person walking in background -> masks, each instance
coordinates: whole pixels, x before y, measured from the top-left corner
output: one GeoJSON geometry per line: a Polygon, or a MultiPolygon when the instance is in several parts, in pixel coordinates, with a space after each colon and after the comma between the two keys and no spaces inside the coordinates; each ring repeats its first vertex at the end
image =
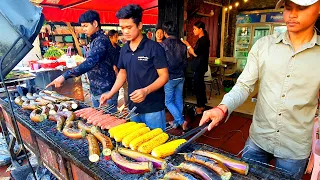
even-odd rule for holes
{"type": "Polygon", "coordinates": [[[163,27],[164,35],[166,39],[160,44],[164,49],[165,51],[168,64],[169,77],[169,81],[164,85],[165,91],[165,104],[167,108],[174,118],[173,125],[172,123],[172,128],[176,128],[181,126],[183,130],[187,130],[187,121],[184,120],[183,113],[183,96],[184,74],[184,69],[187,64],[187,47],[176,37],[177,33],[177,28],[173,21],[164,22],[163,27]]]}
{"type": "Polygon", "coordinates": [[[162,29],[161,28],[157,28],[156,32],[154,33],[156,34],[155,38],[156,42],[160,43],[163,42],[164,38],[164,33],[162,29]]]}
{"type": "Polygon", "coordinates": [[[143,9],[138,5],[131,4],[121,8],[116,14],[117,17],[124,36],[128,42],[121,48],[118,66],[120,70],[115,83],[110,92],[101,96],[100,103],[102,105],[116,93],[118,92],[127,79],[130,100],[129,101],[129,110],[136,106],[137,108],[135,112],[140,114],[139,115],[131,118],[132,121],[146,123],[147,126],[151,128],[160,128],[165,130],[166,126],[165,107],[164,98],[165,100],[164,86],[167,82],[169,78],[165,53],[162,47],[157,43],[142,35],[142,15],[143,9]]]}
{"type": "Polygon", "coordinates": [[[116,30],[112,30],[108,31],[108,36],[111,43],[114,49],[112,56],[111,54],[113,60],[113,64],[114,72],[115,70],[116,74],[118,74],[118,70],[117,66],[120,52],[120,48],[121,49],[119,45],[118,44],[118,32],[116,30]]]}
{"type": "MultiPolygon", "coordinates": [[[[99,14],[95,11],[89,10],[82,14],[79,19],[79,24],[80,22],[85,34],[91,38],[90,47],[90,51],[85,61],[78,66],[72,69],[67,71],[62,75],[57,78],[45,87],[55,86],[56,88],[61,87],[64,81],[70,78],[77,77],[83,74],[87,73],[90,84],[91,99],[94,107],[99,107],[99,102],[100,96],[104,93],[110,91],[116,80],[116,75],[113,68],[114,60],[113,53],[114,49],[108,37],[104,33],[101,29],[100,18],[99,14]]],[[[117,106],[117,95],[115,92],[115,96],[111,98],[108,102],[109,105],[113,105],[117,106]]],[[[113,112],[116,108],[112,110],[113,112]]]]}
{"type": "Polygon", "coordinates": [[[196,113],[197,114],[202,114],[205,109],[205,105],[207,102],[206,93],[206,89],[204,81],[204,76],[205,74],[208,70],[209,50],[210,46],[210,40],[209,40],[207,31],[205,29],[205,25],[203,22],[199,21],[195,23],[193,28],[193,32],[195,36],[199,37],[194,48],[192,48],[188,41],[181,40],[187,47],[189,54],[193,55],[193,60],[192,69],[194,72],[194,89],[196,93],[197,102],[196,113]]]}

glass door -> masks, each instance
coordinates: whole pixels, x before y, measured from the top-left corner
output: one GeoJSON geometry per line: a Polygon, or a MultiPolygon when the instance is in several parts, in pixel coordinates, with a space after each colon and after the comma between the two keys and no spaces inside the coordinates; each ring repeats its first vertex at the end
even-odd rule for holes
{"type": "Polygon", "coordinates": [[[270,26],[255,26],[254,28],[253,41],[252,39],[253,44],[251,45],[254,45],[256,41],[265,36],[269,35],[270,33],[270,28],[271,30],[270,26]]]}
{"type": "Polygon", "coordinates": [[[236,28],[235,45],[234,52],[234,56],[237,60],[238,68],[239,70],[243,70],[246,64],[247,59],[250,48],[251,40],[251,26],[239,26],[236,28]]]}

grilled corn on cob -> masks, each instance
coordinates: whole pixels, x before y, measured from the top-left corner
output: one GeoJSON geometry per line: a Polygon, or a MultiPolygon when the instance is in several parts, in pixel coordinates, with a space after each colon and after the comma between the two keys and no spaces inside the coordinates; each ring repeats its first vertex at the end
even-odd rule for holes
{"type": "Polygon", "coordinates": [[[152,150],[156,147],[163,144],[164,143],[169,139],[169,137],[167,133],[162,133],[160,134],[148,141],[139,146],[138,150],[139,152],[148,154],[151,153],[152,150]]]}
{"type": "Polygon", "coordinates": [[[142,128],[136,131],[131,133],[124,138],[123,138],[122,142],[123,146],[128,147],[129,147],[131,141],[136,138],[144,134],[149,132],[150,130],[151,129],[147,127],[143,127],[145,128],[142,128]]]}
{"type": "Polygon", "coordinates": [[[108,133],[109,132],[111,138],[115,137],[114,136],[114,133],[121,130],[125,129],[136,124],[136,122],[128,122],[123,124],[122,124],[114,127],[110,129],[109,129],[108,133]]]}
{"type": "Polygon", "coordinates": [[[161,128],[157,128],[141,136],[136,138],[130,142],[130,148],[133,150],[137,150],[139,146],[145,142],[146,142],[155,137],[163,132],[161,128]]]}
{"type": "Polygon", "coordinates": [[[182,144],[186,142],[186,140],[184,139],[176,139],[178,140],[174,140],[159,146],[153,149],[151,154],[155,157],[162,158],[172,155],[178,147],[182,144]]]}
{"type": "Polygon", "coordinates": [[[115,132],[114,137],[115,141],[117,142],[121,142],[123,138],[130,134],[131,133],[137,130],[146,126],[146,124],[144,123],[139,123],[137,124],[136,124],[130,127],[128,127],[119,131],[115,132]]]}

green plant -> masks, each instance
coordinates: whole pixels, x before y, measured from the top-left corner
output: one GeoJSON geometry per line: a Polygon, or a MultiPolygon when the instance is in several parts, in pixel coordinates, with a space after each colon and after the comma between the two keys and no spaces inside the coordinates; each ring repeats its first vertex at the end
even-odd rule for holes
{"type": "Polygon", "coordinates": [[[64,53],[65,55],[64,51],[63,51],[60,49],[56,47],[52,47],[54,46],[51,47],[50,46],[44,55],[44,57],[48,59],[49,58],[51,57],[60,58],[64,53]]]}

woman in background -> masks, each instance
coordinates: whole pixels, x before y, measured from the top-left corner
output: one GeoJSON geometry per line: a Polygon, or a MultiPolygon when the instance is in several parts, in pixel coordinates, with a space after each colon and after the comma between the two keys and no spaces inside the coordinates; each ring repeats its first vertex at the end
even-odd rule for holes
{"type": "Polygon", "coordinates": [[[205,109],[205,104],[207,103],[206,94],[206,90],[204,80],[204,75],[208,70],[209,49],[210,45],[210,40],[209,40],[207,31],[205,29],[205,24],[201,21],[199,21],[194,24],[193,31],[194,35],[199,37],[194,48],[189,44],[189,42],[182,40],[182,41],[187,47],[189,54],[193,56],[193,60],[192,69],[194,72],[194,89],[196,92],[197,101],[196,114],[202,114],[205,109]]]}

